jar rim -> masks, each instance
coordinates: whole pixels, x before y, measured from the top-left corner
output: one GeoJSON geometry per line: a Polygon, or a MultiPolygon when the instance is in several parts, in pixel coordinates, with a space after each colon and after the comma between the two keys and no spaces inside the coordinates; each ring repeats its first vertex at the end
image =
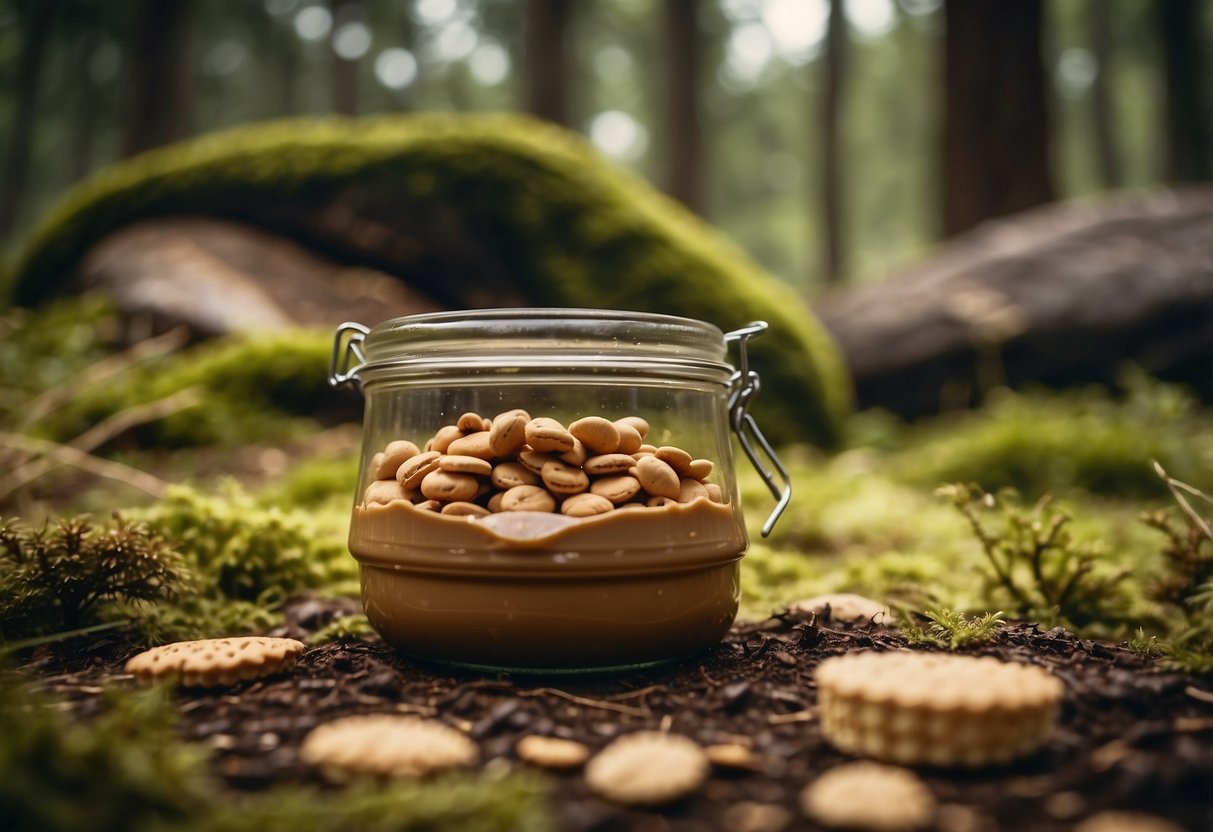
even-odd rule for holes
{"type": "Polygon", "coordinates": [[[464,362],[475,365],[484,362],[534,367],[555,362],[568,366],[592,364],[603,371],[611,366],[656,369],[663,366],[680,376],[689,370],[693,375],[730,373],[724,332],[710,323],[690,318],[653,313],[602,309],[529,307],[448,311],[399,317],[382,322],[368,332],[362,344],[363,362],[354,372],[357,376],[410,369],[452,367],[464,362]]]}

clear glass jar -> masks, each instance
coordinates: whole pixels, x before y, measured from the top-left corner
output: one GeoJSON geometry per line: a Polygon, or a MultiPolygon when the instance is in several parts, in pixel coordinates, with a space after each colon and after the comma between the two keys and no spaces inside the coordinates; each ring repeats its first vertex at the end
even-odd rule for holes
{"type": "Polygon", "coordinates": [[[758,381],[745,360],[745,344],[765,323],[727,335],[705,322],[662,315],[578,309],[497,309],[420,315],[394,319],[370,329],[346,323],[336,333],[330,382],[355,382],[366,396],[362,457],[348,547],[360,564],[363,604],[368,618],[388,643],[419,658],[497,670],[572,671],[632,667],[688,656],[717,642],[730,627],[739,605],[738,563],[748,543],[732,465],[733,431],[779,501],[763,534],[791,497],[786,475],[745,409],[758,381]],[[730,340],[738,344],[740,370],[725,359],[730,340]],[[525,441],[514,438],[532,418],[558,423],[525,428],[525,441]],[[566,451],[568,428],[587,439],[566,451]],[[502,417],[502,427],[489,431],[495,417],[518,410],[525,414],[502,417]]]}

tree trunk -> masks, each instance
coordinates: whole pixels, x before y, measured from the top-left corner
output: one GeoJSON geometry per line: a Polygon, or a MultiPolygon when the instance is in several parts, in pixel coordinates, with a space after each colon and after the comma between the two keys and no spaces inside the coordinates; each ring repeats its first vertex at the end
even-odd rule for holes
{"type": "Polygon", "coordinates": [[[826,282],[840,282],[843,276],[845,213],[843,189],[843,166],[841,134],[843,102],[847,61],[848,32],[843,0],[831,0],[830,13],[825,42],[823,94],[821,104],[821,159],[820,186],[822,219],[824,234],[824,259],[822,265],[826,282]]]}
{"type": "Polygon", "coordinates": [[[335,39],[341,25],[357,18],[357,4],[351,0],[329,0],[332,13],[332,26],[330,38],[330,47],[332,66],[333,111],[339,114],[349,116],[357,115],[359,108],[359,89],[358,82],[359,62],[355,60],[348,60],[340,56],[335,49],[335,39]]]}
{"type": "Polygon", "coordinates": [[[122,155],[128,156],[168,143],[185,135],[188,129],[190,86],[191,79],[189,55],[190,0],[138,0],[135,5],[134,23],[127,61],[130,98],[122,155]]]}
{"type": "Polygon", "coordinates": [[[1206,86],[1205,28],[1203,24],[1203,4],[1197,0],[1167,0],[1155,4],[1165,76],[1165,99],[1167,134],[1166,176],[1172,182],[1204,181],[1213,178],[1213,162],[1210,155],[1210,109],[1206,86]]]}
{"type": "Polygon", "coordinates": [[[945,235],[954,235],[983,221],[1050,201],[1054,198],[1050,175],[1047,82],[1040,49],[1043,20],[1042,0],[1017,0],[1013,2],[975,2],[971,0],[945,0],[945,104],[943,138],[943,228],[945,235]]]}
{"type": "Polygon", "coordinates": [[[27,182],[34,135],[37,95],[43,67],[43,58],[58,6],[57,0],[34,0],[23,5],[21,17],[25,24],[17,66],[17,84],[14,92],[10,133],[3,165],[3,187],[0,191],[0,238],[8,237],[16,223],[27,182]]]}
{"type": "Polygon", "coordinates": [[[702,143],[697,96],[700,49],[697,18],[698,0],[665,0],[663,7],[664,37],[666,58],[665,145],[668,193],[697,213],[706,213],[702,158],[702,143]]]}
{"type": "Polygon", "coordinates": [[[1114,128],[1110,90],[1112,51],[1110,21],[1110,9],[1097,0],[1088,0],[1087,11],[1091,48],[1097,62],[1098,70],[1092,85],[1092,114],[1096,156],[1101,184],[1106,188],[1117,188],[1121,183],[1121,172],[1114,128]]]}
{"type": "Polygon", "coordinates": [[[73,180],[80,180],[92,170],[92,162],[95,144],[98,91],[91,78],[89,69],[99,43],[98,30],[94,27],[88,27],[79,37],[76,65],[81,69],[75,92],[75,115],[71,145],[71,167],[73,180]]]}
{"type": "Polygon", "coordinates": [[[567,59],[568,30],[572,9],[572,0],[529,0],[527,11],[526,53],[527,73],[527,107],[529,112],[541,118],[566,126],[571,124],[568,96],[570,70],[567,59]]]}

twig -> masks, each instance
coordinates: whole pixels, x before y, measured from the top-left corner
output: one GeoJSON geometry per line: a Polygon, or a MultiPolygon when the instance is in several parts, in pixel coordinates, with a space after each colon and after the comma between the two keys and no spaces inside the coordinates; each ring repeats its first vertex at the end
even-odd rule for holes
{"type": "Polygon", "coordinates": [[[523,691],[518,691],[518,695],[529,697],[548,695],[553,695],[586,707],[615,712],[625,715],[643,718],[651,716],[651,711],[647,708],[638,708],[607,701],[591,699],[574,695],[558,689],[546,687],[523,691]]]}
{"type": "Polygon", "coordinates": [[[105,358],[87,367],[70,379],[43,392],[25,407],[23,417],[17,425],[21,428],[29,427],[74,398],[80,390],[111,378],[144,361],[175,352],[187,343],[189,336],[187,328],[179,327],[161,335],[141,341],[123,352],[105,358]]]}
{"type": "Polygon", "coordinates": [[[1213,499],[1199,490],[1168,475],[1157,460],[1153,460],[1153,466],[1155,471],[1163,480],[1181,508],[1188,517],[1209,539],[1213,541],[1213,531],[1208,524],[1193,508],[1181,492],[1181,490],[1212,503],[1213,499]]]}
{"type": "MultiPolygon", "coordinates": [[[[0,447],[34,452],[53,461],[58,465],[65,465],[83,470],[103,478],[123,483],[157,498],[162,497],[169,483],[148,473],[116,461],[106,460],[69,446],[7,432],[0,432],[0,447]]],[[[7,477],[0,484],[0,503],[4,502],[16,491],[33,481],[17,482],[7,477]]],[[[50,470],[55,465],[51,465],[45,470],[50,470]]],[[[42,470],[38,476],[47,472],[42,470]]]]}

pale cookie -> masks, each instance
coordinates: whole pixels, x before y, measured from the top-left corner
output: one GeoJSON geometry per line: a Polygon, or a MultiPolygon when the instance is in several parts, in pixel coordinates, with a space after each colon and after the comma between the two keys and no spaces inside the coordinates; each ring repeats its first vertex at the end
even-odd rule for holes
{"type": "Polygon", "coordinates": [[[412,489],[418,489],[424,477],[438,468],[442,453],[433,450],[424,452],[411,458],[399,467],[396,476],[401,485],[407,490],[412,489]]]}
{"type": "Polygon", "coordinates": [[[933,823],[937,808],[934,796],[922,780],[909,770],[864,761],[842,765],[829,770],[807,786],[800,794],[800,807],[809,818],[828,827],[876,832],[907,832],[927,828],[933,823]]]}
{"type": "Polygon", "coordinates": [[[572,450],[574,446],[574,436],[555,419],[541,417],[533,419],[526,425],[525,434],[527,443],[533,450],[541,452],[563,453],[572,450]]]}
{"type": "Polygon", "coordinates": [[[691,467],[693,460],[691,454],[684,450],[673,446],[661,446],[653,453],[657,458],[670,465],[680,477],[691,477],[691,467]]]}
{"type": "Polygon", "coordinates": [[[877,601],[853,593],[831,593],[797,601],[790,605],[791,611],[803,613],[812,612],[820,616],[824,616],[828,607],[830,619],[837,621],[870,621],[878,624],[891,621],[889,608],[877,601]]]}
{"type": "Polygon", "coordinates": [[[553,455],[541,452],[529,448],[525,448],[518,453],[517,459],[518,463],[528,470],[537,475],[541,474],[543,466],[548,462],[556,459],[553,455]]]}
{"type": "Polygon", "coordinates": [[[637,432],[642,440],[647,436],[650,430],[649,423],[641,417],[637,416],[626,416],[615,421],[616,428],[621,430],[626,426],[637,432]]]}
{"type": "Polygon", "coordinates": [[[407,499],[406,494],[400,483],[394,480],[376,480],[369,485],[364,494],[364,505],[385,505],[395,500],[407,499]]]}
{"type": "Polygon", "coordinates": [[[462,437],[463,433],[456,425],[448,425],[439,429],[429,443],[429,450],[445,453],[451,442],[462,437]]]}
{"type": "Polygon", "coordinates": [[[989,658],[901,650],[890,652],[861,651],[827,659],[817,669],[819,715],[823,737],[841,750],[899,764],[974,767],[999,764],[1033,753],[1046,741],[1055,726],[1063,692],[1061,681],[1039,667],[989,658]]]}
{"type": "Polygon", "coordinates": [[[492,468],[490,480],[493,486],[504,491],[519,485],[537,485],[540,481],[540,477],[518,462],[503,462],[492,468]]]}
{"type": "Polygon", "coordinates": [[[1182,827],[1166,819],[1142,813],[1125,811],[1103,811],[1091,816],[1075,826],[1073,832],[1184,832],[1182,827]]]}
{"type": "Polygon", "coordinates": [[[483,476],[490,476],[494,467],[486,460],[476,457],[447,454],[440,458],[439,463],[440,470],[450,473],[459,473],[483,476]]]}
{"type": "Polygon", "coordinates": [[[708,494],[709,499],[716,503],[724,503],[724,496],[721,487],[715,483],[707,482],[703,484],[708,494]]]}
{"type": "Polygon", "coordinates": [[[484,460],[492,460],[495,455],[490,446],[490,432],[480,431],[462,436],[452,441],[447,447],[445,452],[450,455],[470,456],[484,460]]]}
{"type": "Polygon", "coordinates": [[[462,516],[473,516],[480,517],[487,516],[492,513],[489,509],[470,502],[462,501],[458,501],[448,503],[442,506],[440,513],[445,515],[462,516]]]}
{"type": "Polygon", "coordinates": [[[305,738],[299,754],[304,761],[319,768],[332,779],[340,781],[354,775],[418,778],[455,768],[472,766],[479,756],[476,745],[461,733],[439,722],[410,716],[379,714],[346,717],[318,726],[305,738]]]}
{"type": "Polygon", "coordinates": [[[707,479],[712,473],[714,469],[714,464],[711,460],[705,459],[693,459],[688,466],[688,475],[693,478],[702,481],[707,479]]]}
{"type": "Polygon", "coordinates": [[[580,440],[592,454],[607,454],[615,452],[619,446],[620,440],[619,430],[615,424],[605,418],[594,416],[589,416],[575,421],[569,425],[568,430],[574,437],[580,440]]]}
{"type": "Polygon", "coordinates": [[[695,499],[708,499],[708,492],[706,488],[702,483],[695,479],[685,477],[680,480],[679,487],[680,488],[677,502],[682,503],[690,502],[695,499]]]}
{"type": "Polygon", "coordinates": [[[540,474],[547,489],[556,494],[567,495],[578,494],[585,491],[589,486],[589,478],[582,469],[559,461],[554,460],[545,463],[540,474]]]}
{"type": "Polygon", "coordinates": [[[460,416],[455,425],[465,434],[477,432],[484,430],[484,419],[480,415],[473,412],[466,412],[460,416]]]}
{"type": "Polygon", "coordinates": [[[619,442],[615,452],[629,454],[637,452],[643,443],[643,439],[640,434],[632,426],[619,422],[615,423],[619,436],[619,442]]]}
{"type": "Polygon", "coordinates": [[[723,768],[756,771],[762,768],[761,760],[749,747],[736,743],[722,743],[708,746],[704,749],[706,756],[712,765],[723,768]]]}
{"type": "Polygon", "coordinates": [[[421,492],[426,498],[446,502],[473,500],[479,494],[479,483],[474,476],[463,474],[454,474],[439,470],[431,472],[425,476],[421,483],[421,492]]]}
{"type": "Polygon", "coordinates": [[[553,512],[556,507],[556,500],[550,493],[538,486],[523,485],[514,487],[503,493],[500,505],[502,511],[526,511],[553,512]]]}
{"type": "Polygon", "coordinates": [[[535,735],[531,735],[522,738],[515,747],[516,755],[523,761],[543,768],[564,769],[574,768],[583,764],[589,758],[589,750],[585,745],[571,740],[535,735]]]}
{"type": "Polygon", "coordinates": [[[498,415],[493,420],[489,433],[489,443],[495,457],[502,458],[515,454],[526,444],[525,429],[531,417],[523,410],[513,410],[498,415]]]}
{"type": "Polygon", "coordinates": [[[183,686],[212,687],[269,676],[291,667],[306,647],[295,639],[260,637],[240,637],[181,642],[160,646],[134,656],[126,663],[125,670],[144,683],[165,679],[177,679],[183,686]]]}
{"type": "Polygon", "coordinates": [[[652,455],[647,455],[639,458],[635,464],[636,478],[640,483],[641,487],[651,496],[661,496],[676,500],[680,493],[679,477],[673,468],[665,462],[652,455]]]}
{"type": "Polygon", "coordinates": [[[574,437],[573,446],[569,451],[559,454],[559,460],[572,465],[579,466],[583,465],[589,455],[586,446],[578,439],[574,437]]]}
{"type": "Polygon", "coordinates": [[[395,478],[398,470],[403,463],[420,453],[420,449],[413,443],[406,440],[397,440],[388,443],[379,462],[375,475],[377,479],[390,479],[395,478]]]}
{"type": "Polygon", "coordinates": [[[597,480],[591,484],[590,489],[591,493],[605,497],[614,504],[626,503],[639,493],[641,486],[637,479],[629,475],[610,476],[597,480]]]}
{"type": "Polygon", "coordinates": [[[560,509],[564,515],[576,517],[587,517],[607,513],[613,510],[614,506],[607,498],[596,494],[588,493],[581,493],[570,497],[562,503],[560,509]]]}
{"type": "Polygon", "coordinates": [[[653,455],[657,452],[657,447],[650,444],[642,444],[633,454],[634,457],[639,458],[639,456],[648,455],[653,455]]]}
{"type": "Polygon", "coordinates": [[[586,767],[585,780],[591,790],[608,799],[625,805],[652,806],[668,803],[691,794],[700,788],[708,776],[710,767],[707,757],[697,743],[687,737],[651,731],[644,731],[623,736],[613,742],[591,760],[586,767]]]}
{"type": "Polygon", "coordinates": [[[631,455],[622,453],[613,453],[590,457],[585,462],[583,467],[586,473],[592,476],[602,476],[624,474],[634,466],[636,461],[631,455]]]}

